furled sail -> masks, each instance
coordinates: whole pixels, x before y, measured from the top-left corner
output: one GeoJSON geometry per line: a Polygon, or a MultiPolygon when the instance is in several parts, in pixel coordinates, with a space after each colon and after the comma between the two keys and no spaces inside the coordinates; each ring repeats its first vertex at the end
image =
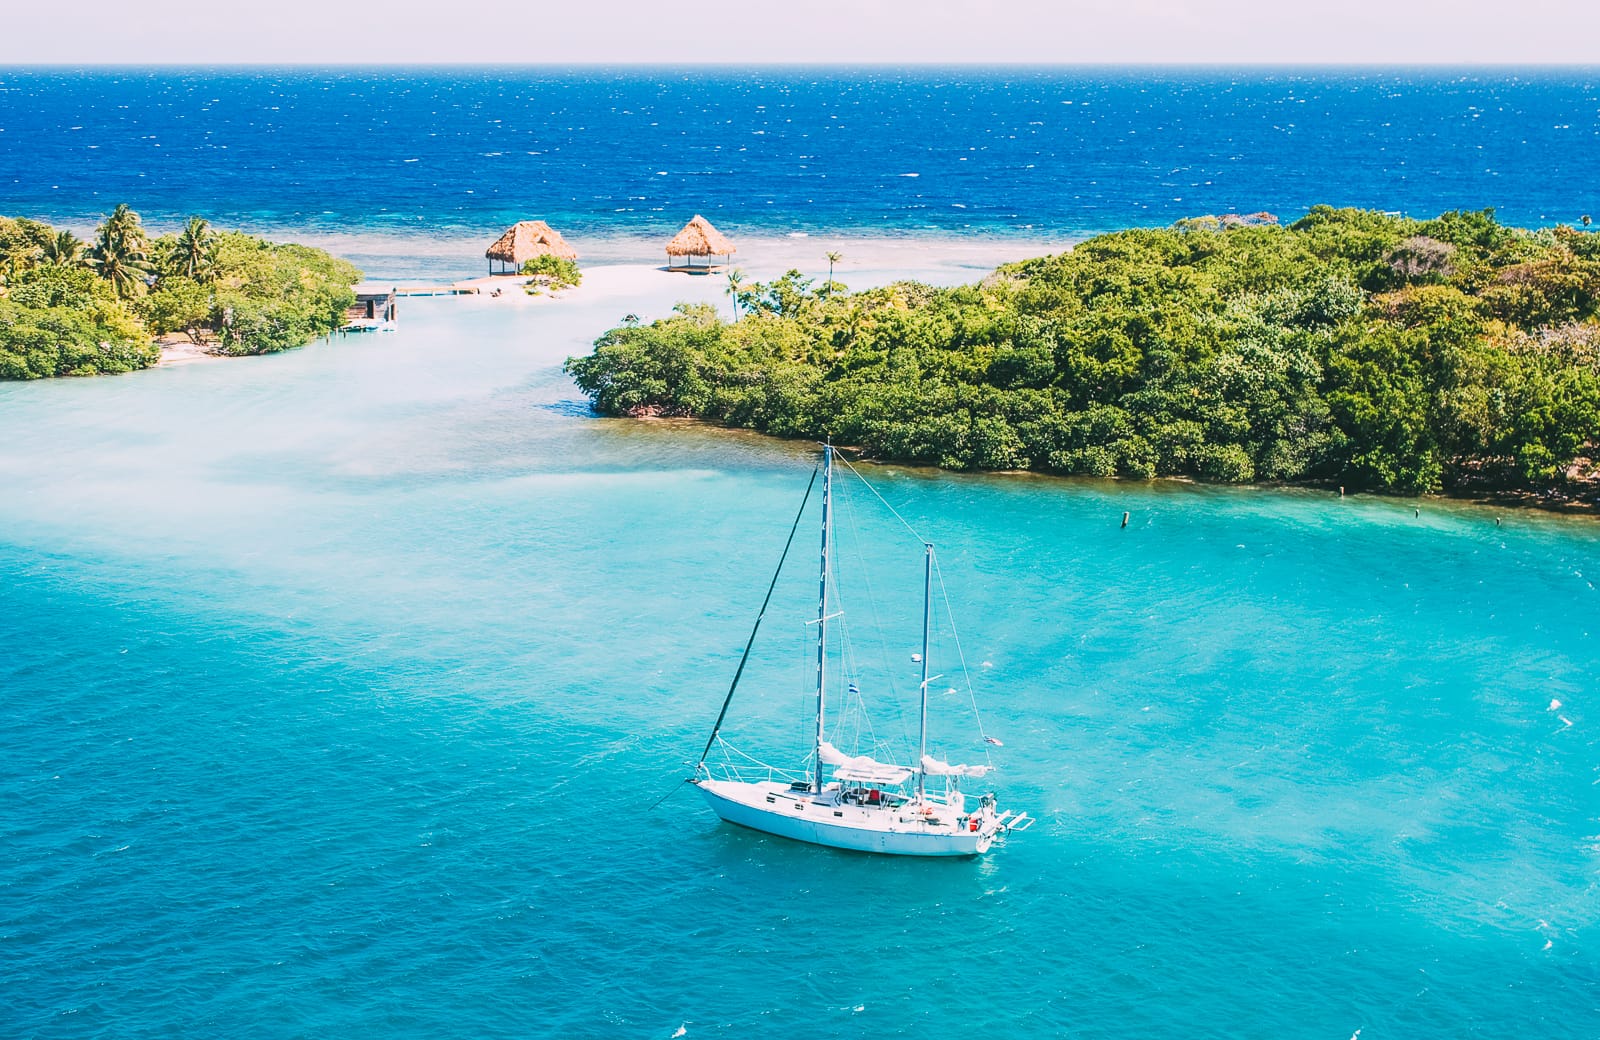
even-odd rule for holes
{"type": "Polygon", "coordinates": [[[965,776],[977,778],[983,777],[991,770],[991,766],[983,765],[951,764],[928,756],[923,756],[921,760],[922,771],[927,776],[965,776]]]}
{"type": "Polygon", "coordinates": [[[910,770],[901,766],[880,762],[868,756],[849,756],[829,742],[823,740],[818,747],[818,753],[824,765],[835,767],[835,778],[849,782],[892,785],[903,782],[910,774],[910,770]]]}

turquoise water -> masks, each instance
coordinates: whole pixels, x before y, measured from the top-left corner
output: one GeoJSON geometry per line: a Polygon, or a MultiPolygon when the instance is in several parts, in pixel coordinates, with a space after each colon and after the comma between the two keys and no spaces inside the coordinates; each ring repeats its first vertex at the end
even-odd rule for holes
{"type": "MultiPolygon", "coordinates": [[[[681,425],[591,418],[557,365],[617,316],[613,297],[528,309],[475,300],[404,300],[400,330],[271,357],[0,388],[0,1034],[13,1037],[761,1037],[950,1036],[1447,1038],[1600,1036],[1600,771],[1595,694],[1600,527],[1591,520],[1311,493],[873,471],[887,499],[937,542],[995,751],[1002,800],[1040,816],[1039,826],[983,861],[888,861],[794,845],[720,824],[688,790],[655,809],[703,742],[811,465],[803,447],[681,425]]],[[[734,712],[737,739],[793,747],[809,674],[793,670],[811,579],[797,572],[734,712]]],[[[660,314],[685,284],[668,280],[625,309],[660,314]]],[[[965,695],[935,708],[959,724],[965,695]]],[[[894,580],[887,548],[871,557],[894,580]]]]}

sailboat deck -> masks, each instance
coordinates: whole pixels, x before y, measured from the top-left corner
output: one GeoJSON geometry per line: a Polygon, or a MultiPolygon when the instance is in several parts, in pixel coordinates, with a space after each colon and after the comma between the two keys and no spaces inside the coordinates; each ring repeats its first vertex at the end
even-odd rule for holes
{"type": "Polygon", "coordinates": [[[975,855],[988,849],[995,831],[984,822],[974,831],[971,818],[953,806],[932,799],[923,802],[882,796],[876,803],[848,798],[837,783],[819,792],[792,789],[789,785],[776,781],[746,782],[706,778],[696,783],[720,817],[731,822],[793,839],[847,849],[917,855],[975,855]]]}

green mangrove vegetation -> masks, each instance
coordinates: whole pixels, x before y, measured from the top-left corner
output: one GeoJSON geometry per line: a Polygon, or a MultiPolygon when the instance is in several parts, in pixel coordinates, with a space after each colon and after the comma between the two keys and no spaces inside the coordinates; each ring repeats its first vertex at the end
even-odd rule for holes
{"type": "Polygon", "coordinates": [[[192,217],[181,231],[150,239],[137,213],[120,204],[103,222],[90,242],[31,219],[0,217],[0,380],[126,372],[154,365],[160,354],[152,338],[179,331],[219,354],[258,354],[298,347],[341,326],[361,273],[352,265],[317,249],[291,244],[274,244],[238,231],[214,231],[204,219],[192,217]]]}
{"type": "Polygon", "coordinates": [[[1600,436],[1600,236],[1568,227],[1528,230],[1501,225],[1491,211],[1447,213],[1431,221],[1319,206],[1291,225],[1207,218],[1098,236],[1063,254],[1003,266],[979,284],[945,289],[907,282],[853,294],[830,282],[817,291],[796,271],[765,285],[729,279],[738,320],[725,323],[710,305],[681,305],[669,319],[612,328],[565,368],[603,414],[686,416],[787,437],[831,438],[877,457],[946,467],[1134,477],[1181,476],[1216,482],[1322,482],[1396,493],[1531,491],[1569,494],[1592,478],[1589,456],[1600,436]]]}
{"type": "Polygon", "coordinates": [[[553,292],[578,286],[582,280],[582,274],[576,261],[545,252],[523,263],[520,273],[531,277],[524,290],[530,295],[540,295],[547,290],[553,292]]]}

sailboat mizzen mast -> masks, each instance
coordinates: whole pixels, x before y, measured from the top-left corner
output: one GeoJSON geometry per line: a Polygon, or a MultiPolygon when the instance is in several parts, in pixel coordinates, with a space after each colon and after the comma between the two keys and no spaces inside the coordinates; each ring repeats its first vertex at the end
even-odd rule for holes
{"type": "Polygon", "coordinates": [[[823,478],[818,622],[816,727],[813,754],[813,770],[812,791],[820,793],[823,786],[821,747],[825,737],[825,699],[827,611],[828,599],[829,541],[831,518],[831,483],[833,451],[830,443],[824,445],[822,472],[823,478]]]}

